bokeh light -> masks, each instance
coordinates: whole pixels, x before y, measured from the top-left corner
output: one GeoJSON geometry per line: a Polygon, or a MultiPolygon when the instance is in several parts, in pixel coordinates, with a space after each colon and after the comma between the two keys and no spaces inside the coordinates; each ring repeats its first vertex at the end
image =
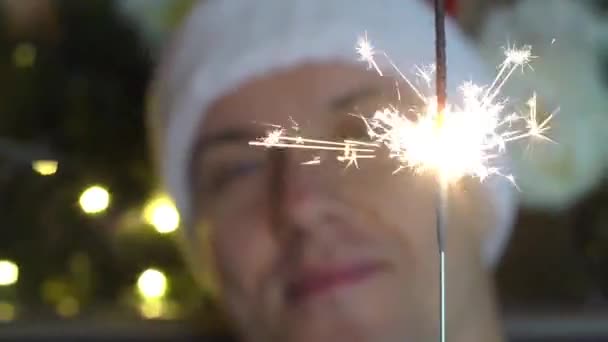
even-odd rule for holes
{"type": "Polygon", "coordinates": [[[44,281],[41,286],[41,296],[47,303],[51,303],[55,304],[59,302],[69,291],[68,284],[65,280],[58,278],[52,278],[44,281]]]}
{"type": "Polygon", "coordinates": [[[95,185],[86,189],[81,195],[79,199],[79,203],[83,211],[88,214],[96,214],[104,211],[108,208],[110,200],[110,195],[107,189],[102,186],[95,185]]]}
{"type": "Polygon", "coordinates": [[[8,286],[17,283],[19,275],[19,269],[17,265],[13,262],[9,260],[0,260],[0,286],[8,286]]]}
{"type": "Polygon", "coordinates": [[[74,316],[78,314],[80,307],[79,303],[75,297],[69,296],[65,296],[59,300],[59,301],[56,305],[56,310],[57,314],[65,318],[69,318],[74,316]]]}
{"type": "Polygon", "coordinates": [[[0,301],[0,322],[6,322],[11,321],[15,318],[16,312],[15,305],[11,303],[10,302],[0,301]]]}
{"type": "Polygon", "coordinates": [[[37,160],[32,163],[32,167],[35,171],[41,175],[45,176],[52,175],[56,173],[58,168],[58,162],[53,160],[37,160]]]}
{"type": "Polygon", "coordinates": [[[29,43],[22,43],[17,45],[13,52],[13,60],[16,67],[21,68],[26,68],[31,67],[35,64],[36,58],[36,47],[29,43]]]}
{"type": "Polygon", "coordinates": [[[168,286],[167,276],[161,271],[153,268],[149,268],[140,274],[137,281],[137,289],[141,297],[145,299],[156,299],[163,298],[166,294],[168,286]]]}
{"type": "Polygon", "coordinates": [[[143,213],[143,217],[146,222],[154,227],[156,231],[162,234],[170,233],[174,231],[179,227],[180,221],[180,216],[172,200],[168,197],[164,195],[160,195],[149,201],[144,208],[143,213]]]}
{"type": "Polygon", "coordinates": [[[157,319],[162,317],[164,313],[164,307],[165,305],[163,301],[159,299],[154,299],[152,300],[143,300],[139,305],[139,311],[142,316],[147,319],[157,319]]]}

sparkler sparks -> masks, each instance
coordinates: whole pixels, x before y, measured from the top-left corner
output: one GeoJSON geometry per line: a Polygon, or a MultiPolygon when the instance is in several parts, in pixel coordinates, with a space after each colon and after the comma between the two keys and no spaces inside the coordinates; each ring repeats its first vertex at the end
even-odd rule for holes
{"type": "MultiPolygon", "coordinates": [[[[515,183],[512,175],[502,173],[498,165],[501,154],[505,153],[507,143],[527,138],[537,138],[548,141],[553,141],[544,135],[548,131],[553,112],[541,122],[537,121],[536,94],[527,102],[529,113],[505,112],[506,100],[498,97],[504,85],[517,69],[527,67],[533,58],[530,45],[519,48],[510,47],[505,50],[505,57],[493,82],[487,88],[470,82],[464,82],[460,88],[463,105],[459,106],[448,103],[444,111],[439,114],[435,96],[427,96],[400,72],[394,63],[388,60],[395,70],[422,100],[422,110],[416,110],[414,119],[409,111],[407,115],[394,107],[381,108],[370,116],[358,116],[364,121],[371,142],[347,140],[335,141],[308,139],[301,136],[289,136],[286,129],[279,127],[270,131],[267,136],[249,143],[255,146],[337,151],[341,154],[336,157],[341,162],[358,167],[357,160],[364,158],[374,158],[382,150],[388,150],[388,157],[398,160],[399,166],[395,172],[409,168],[417,172],[436,172],[440,177],[448,182],[456,181],[465,176],[472,176],[482,181],[492,175],[502,176],[515,183]],[[519,121],[521,128],[513,128],[519,121]]],[[[365,35],[358,40],[356,49],[360,59],[382,75],[375,58],[374,48],[365,35]]],[[[417,68],[419,76],[430,90],[434,68],[417,68]]],[[[321,162],[317,157],[315,163],[321,162]]]]}
{"type": "Polygon", "coordinates": [[[382,76],[383,74],[381,70],[376,63],[374,58],[376,53],[375,49],[368,39],[366,32],[364,36],[359,37],[357,44],[356,50],[360,57],[359,60],[367,62],[370,69],[373,68],[382,76]]]}

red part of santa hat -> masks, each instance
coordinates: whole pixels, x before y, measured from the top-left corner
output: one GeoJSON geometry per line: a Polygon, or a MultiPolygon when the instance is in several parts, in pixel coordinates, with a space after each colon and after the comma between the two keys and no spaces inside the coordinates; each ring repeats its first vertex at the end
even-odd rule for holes
{"type": "MultiPolygon", "coordinates": [[[[446,11],[450,16],[455,17],[457,14],[458,8],[457,4],[458,6],[457,0],[443,0],[445,1],[445,5],[446,11]]],[[[434,0],[427,0],[427,2],[434,6],[434,0]]]]}

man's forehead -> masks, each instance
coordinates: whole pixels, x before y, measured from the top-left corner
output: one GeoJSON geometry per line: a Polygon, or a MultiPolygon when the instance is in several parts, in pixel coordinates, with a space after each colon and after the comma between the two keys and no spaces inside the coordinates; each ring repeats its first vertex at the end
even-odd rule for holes
{"type": "Polygon", "coordinates": [[[366,71],[359,66],[355,66],[339,63],[325,63],[304,65],[253,78],[214,101],[206,111],[201,133],[220,130],[226,127],[248,122],[271,121],[276,124],[289,124],[289,118],[297,118],[308,120],[324,120],[315,116],[330,110],[331,102],[341,97],[348,96],[362,88],[373,86],[379,88],[380,84],[393,85],[388,78],[382,78],[373,72],[366,71]]]}

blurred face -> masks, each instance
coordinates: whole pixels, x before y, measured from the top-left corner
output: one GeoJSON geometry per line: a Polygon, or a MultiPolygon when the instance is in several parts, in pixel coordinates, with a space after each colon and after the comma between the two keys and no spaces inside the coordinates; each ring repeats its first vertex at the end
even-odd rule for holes
{"type": "MultiPolygon", "coordinates": [[[[191,170],[198,212],[197,242],[193,243],[196,256],[202,258],[209,242],[226,306],[243,336],[247,341],[402,341],[432,341],[436,339],[438,322],[438,262],[435,233],[435,182],[431,176],[415,175],[405,171],[392,175],[397,166],[381,149],[377,158],[358,160],[358,168],[338,161],[339,152],[292,149],[282,151],[249,146],[247,142],[266,135],[270,123],[292,128],[294,120],[299,126],[298,134],[310,138],[335,140],[368,138],[362,119],[349,114],[372,114],[376,109],[390,104],[408,107],[414,104],[405,88],[401,89],[401,101],[397,100],[394,81],[353,66],[338,64],[310,64],[254,79],[217,101],[208,111],[193,158],[191,170]],[[317,157],[322,161],[317,165],[305,164],[317,157]]],[[[484,226],[489,220],[483,212],[473,209],[479,195],[474,188],[457,185],[459,199],[451,207],[448,246],[448,326],[455,341],[460,341],[470,320],[489,306],[490,290],[478,256],[484,226]]]]}

